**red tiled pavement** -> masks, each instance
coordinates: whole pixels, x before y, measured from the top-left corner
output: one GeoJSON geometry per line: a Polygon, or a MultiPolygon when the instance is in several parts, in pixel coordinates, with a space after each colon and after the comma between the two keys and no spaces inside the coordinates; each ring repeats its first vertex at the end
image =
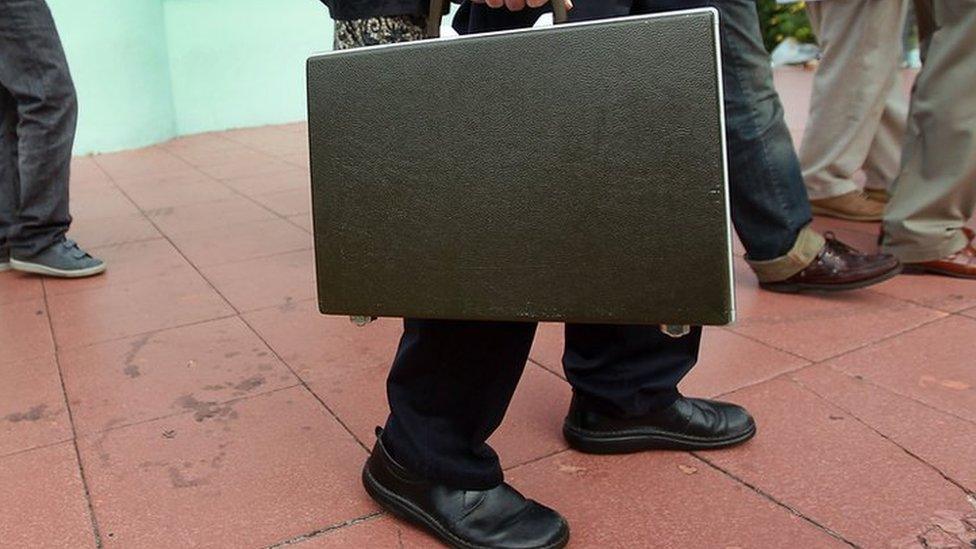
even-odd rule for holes
{"type": "Polygon", "coordinates": [[[299,382],[262,342],[239,318],[229,318],[90,346],[62,351],[60,355],[66,389],[70,395],[75,424],[79,432],[87,433],[180,413],[188,401],[218,405],[229,400],[294,385],[299,382]]]}
{"type": "Polygon", "coordinates": [[[96,547],[75,451],[73,444],[69,442],[0,458],[0,541],[4,547],[19,548],[64,548],[79,549],[96,547]]]}
{"type": "Polygon", "coordinates": [[[306,391],[296,387],[220,405],[205,404],[189,398],[185,403],[187,414],[100,433],[79,439],[83,464],[91,484],[91,498],[106,547],[185,547],[189,546],[254,547],[264,546],[372,513],[376,508],[358,486],[360,467],[366,453],[306,391]]]}
{"type": "MultiPolygon", "coordinates": [[[[430,547],[427,535],[380,512],[359,487],[359,471],[376,426],[386,418],[385,376],[400,333],[400,321],[385,318],[363,329],[316,311],[305,123],[189,136],[147,149],[73,159],[73,237],[111,263],[106,276],[82,281],[44,281],[12,272],[0,276],[0,546],[93,547],[96,532],[104,547],[275,547],[430,547]],[[71,441],[78,436],[83,476],[71,441]]],[[[527,494],[560,509],[572,522],[574,547],[835,547],[850,543],[865,547],[961,546],[976,536],[976,511],[964,492],[976,490],[976,369],[976,283],[928,276],[902,276],[869,290],[830,296],[791,296],[762,292],[735,244],[740,322],[729,328],[707,328],[699,364],[682,384],[684,392],[742,402],[758,416],[759,435],[743,447],[715,453],[653,453],[624,457],[589,457],[567,450],[559,430],[571,392],[561,373],[562,327],[541,325],[526,372],[504,424],[491,440],[514,483],[527,494]]],[[[803,135],[810,82],[809,71],[777,71],[792,134],[803,135]]],[[[866,249],[876,249],[877,225],[817,219],[814,226],[866,249]]]]}
{"type": "Polygon", "coordinates": [[[973,509],[964,491],[949,482],[932,467],[908,454],[901,448],[811,392],[788,380],[779,379],[733,393],[729,398],[751,409],[759,426],[759,434],[748,444],[734,450],[703,454],[703,458],[847,539],[861,547],[884,547],[926,526],[937,511],[967,512],[973,509]]]}
{"type": "Polygon", "coordinates": [[[71,440],[73,435],[66,408],[57,365],[53,356],[18,362],[0,362],[0,379],[4,380],[0,388],[0,456],[51,444],[71,440]]]}

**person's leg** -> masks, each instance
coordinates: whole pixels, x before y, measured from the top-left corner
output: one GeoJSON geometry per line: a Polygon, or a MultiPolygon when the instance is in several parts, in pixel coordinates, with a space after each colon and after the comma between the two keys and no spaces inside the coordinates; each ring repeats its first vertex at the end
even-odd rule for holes
{"type": "Polygon", "coordinates": [[[536,328],[535,323],[501,323],[424,320],[406,320],[404,332],[387,384],[391,412],[383,434],[384,443],[396,459],[409,469],[429,480],[464,489],[487,489],[501,484],[503,477],[497,454],[485,443],[503,418],[524,368],[536,328]]]}
{"type": "Polygon", "coordinates": [[[976,0],[936,0],[931,3],[934,26],[925,49],[925,61],[916,81],[911,102],[909,132],[903,155],[902,170],[893,187],[892,197],[885,215],[883,248],[909,263],[922,263],[946,258],[966,248],[970,241],[963,228],[976,209],[976,119],[976,96],[972,91],[976,85],[976,0]]]}
{"type": "Polygon", "coordinates": [[[566,375],[573,388],[573,399],[563,427],[564,437],[574,449],[591,453],[623,453],[660,449],[706,450],[739,444],[751,438],[756,432],[755,422],[744,409],[733,404],[685,397],[678,392],[677,385],[697,361],[702,333],[701,327],[694,327],[687,336],[672,338],[653,326],[623,326],[567,324],[566,329],[566,345],[563,361],[566,375]]]}
{"type": "MultiPolygon", "coordinates": [[[[899,124],[893,118],[903,111],[905,101],[893,92],[900,83],[901,36],[897,31],[903,27],[908,0],[825,0],[807,4],[811,23],[821,48],[822,56],[814,80],[809,116],[799,154],[809,198],[815,201],[837,197],[860,191],[853,178],[858,169],[870,167],[873,177],[890,177],[875,184],[885,189],[897,170],[904,120],[899,124]]],[[[877,205],[866,214],[880,220],[881,206],[877,205]]]]}
{"type": "Polygon", "coordinates": [[[77,114],[75,92],[59,37],[51,14],[44,0],[7,0],[0,3],[0,84],[7,89],[17,105],[20,191],[18,217],[13,230],[12,252],[16,256],[33,256],[63,239],[71,221],[68,204],[69,168],[77,114]]]}
{"type": "Polygon", "coordinates": [[[17,123],[16,106],[12,98],[4,88],[0,85],[0,272],[9,270],[9,244],[16,221],[19,198],[19,182],[16,127],[17,123]]]}
{"type": "Polygon", "coordinates": [[[899,73],[891,84],[888,97],[879,127],[867,156],[864,167],[866,178],[865,189],[872,193],[872,196],[881,197],[881,202],[887,202],[888,192],[900,169],[901,153],[907,128],[908,104],[905,98],[901,76],[899,73]]]}
{"type": "Polygon", "coordinates": [[[669,407],[679,396],[677,385],[696,363],[703,329],[696,327],[686,336],[678,338],[669,337],[656,327],[567,324],[565,330],[566,344],[563,363],[567,378],[574,390],[574,396],[589,408],[601,411],[605,415],[626,418],[642,417],[650,412],[669,407]]]}

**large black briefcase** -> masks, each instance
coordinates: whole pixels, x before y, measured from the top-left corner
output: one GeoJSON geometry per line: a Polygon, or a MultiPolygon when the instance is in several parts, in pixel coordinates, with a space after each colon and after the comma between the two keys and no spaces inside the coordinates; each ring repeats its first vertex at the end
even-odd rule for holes
{"type": "Polygon", "coordinates": [[[687,11],[333,52],[311,57],[307,65],[314,228],[320,310],[327,314],[485,320],[525,320],[686,325],[730,323],[735,317],[717,14],[712,8],[687,11]]]}

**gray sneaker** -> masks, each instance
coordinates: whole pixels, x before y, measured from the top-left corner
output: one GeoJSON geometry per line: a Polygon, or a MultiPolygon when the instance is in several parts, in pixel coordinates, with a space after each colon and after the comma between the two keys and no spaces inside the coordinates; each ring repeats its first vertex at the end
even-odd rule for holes
{"type": "Polygon", "coordinates": [[[104,262],[92,256],[83,250],[72,239],[65,239],[60,242],[48,247],[37,255],[23,258],[11,257],[10,262],[12,268],[19,271],[61,278],[78,278],[87,277],[99,274],[107,270],[104,262]]]}

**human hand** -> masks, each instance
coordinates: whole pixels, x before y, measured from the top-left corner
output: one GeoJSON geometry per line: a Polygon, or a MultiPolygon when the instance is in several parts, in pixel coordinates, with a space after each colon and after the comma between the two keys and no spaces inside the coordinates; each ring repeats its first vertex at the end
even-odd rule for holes
{"type": "MultiPolygon", "coordinates": [[[[549,0],[472,0],[473,3],[483,3],[492,8],[506,8],[511,11],[520,11],[526,7],[535,8],[543,6],[549,3],[549,0]]],[[[563,0],[567,10],[573,8],[572,0],[563,0]]]]}

